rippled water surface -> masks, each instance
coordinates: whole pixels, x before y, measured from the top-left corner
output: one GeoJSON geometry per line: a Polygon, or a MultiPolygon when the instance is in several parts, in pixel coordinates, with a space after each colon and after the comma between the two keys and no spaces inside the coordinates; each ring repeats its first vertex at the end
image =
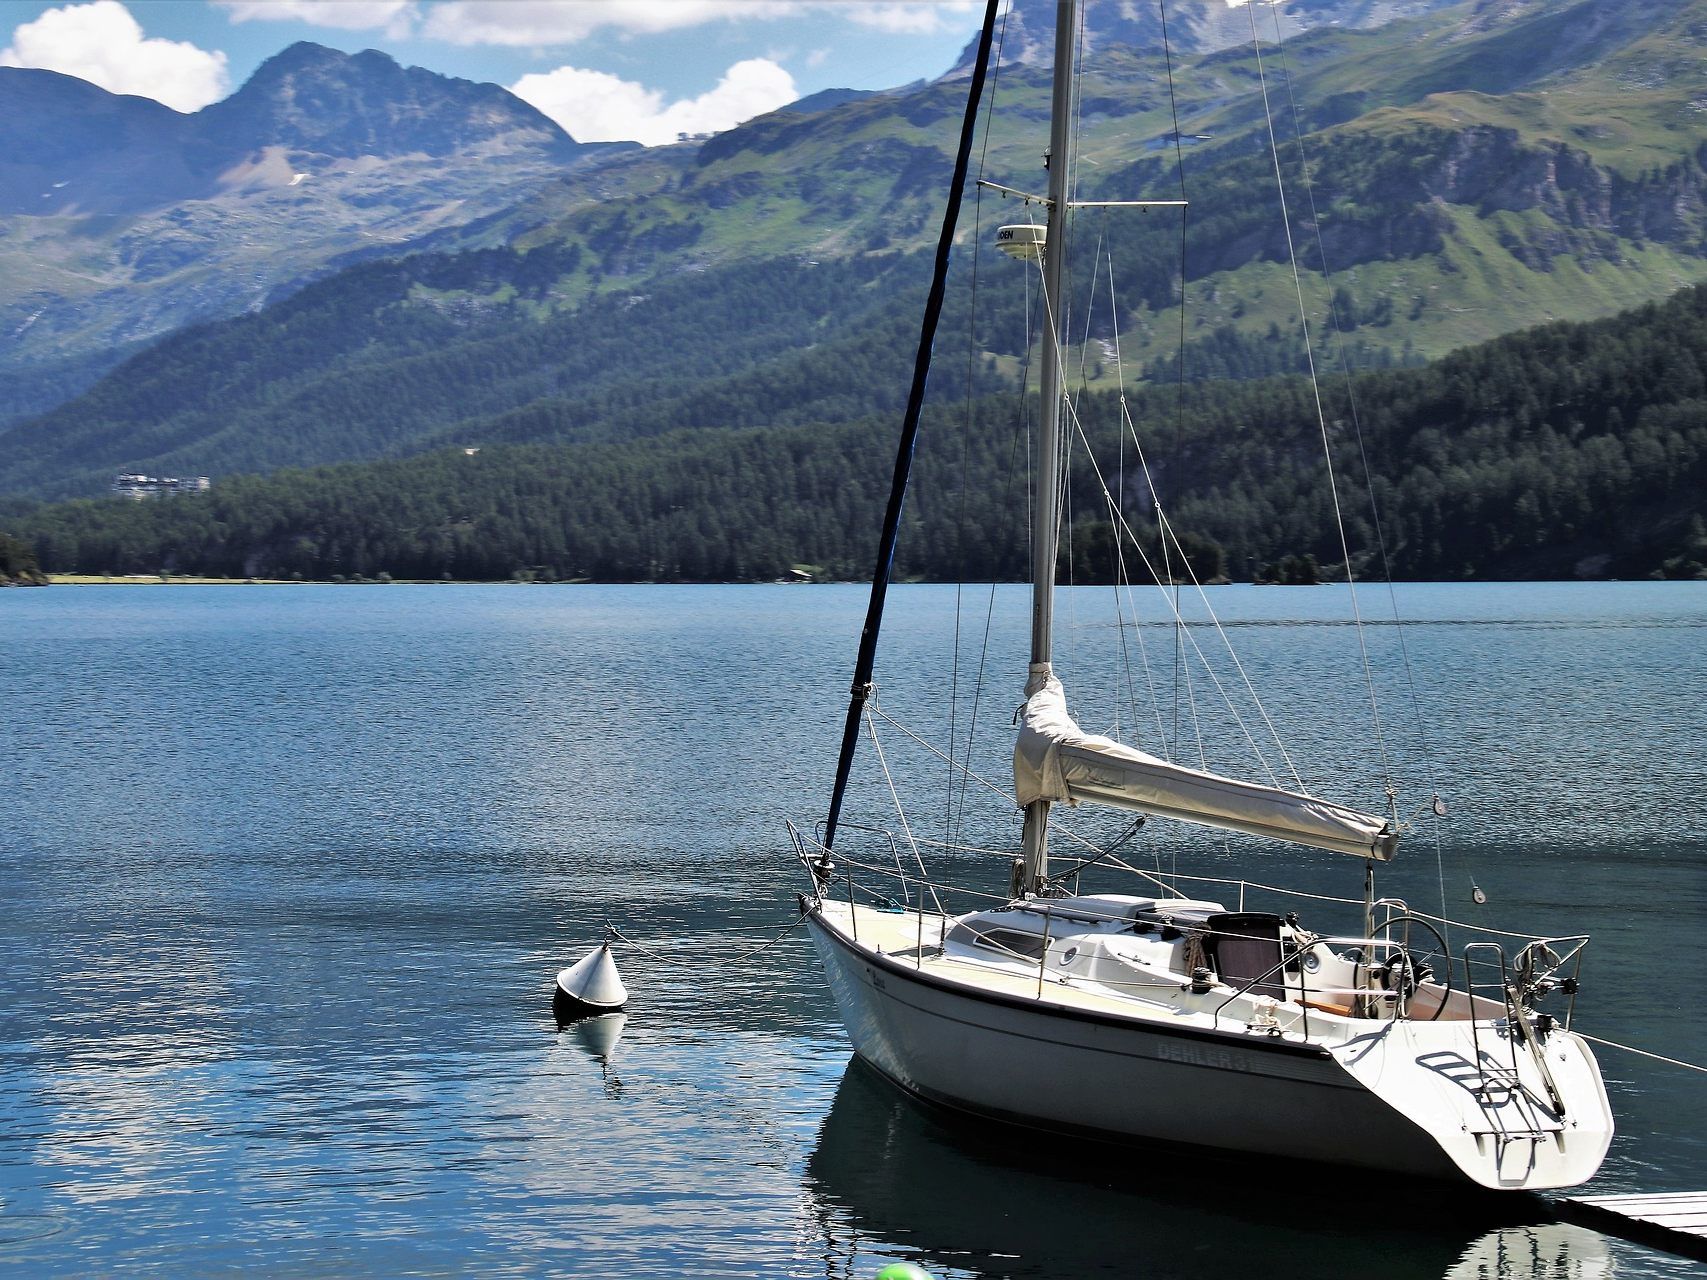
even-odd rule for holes
{"type": "MultiPolygon", "coordinates": [[[[855,1066],[805,941],[785,930],[797,886],[782,821],[822,815],[865,595],[844,587],[232,587],[68,587],[0,592],[0,741],[6,766],[0,869],[0,1267],[23,1273],[521,1274],[860,1277],[907,1258],[942,1276],[1273,1276],[1636,1277],[1707,1274],[1707,1269],[1554,1221],[1541,1202],[1391,1189],[1300,1170],[1064,1147],[927,1114],[855,1066]],[[626,1017],[559,1029],[551,1013],[552,974],[598,941],[607,920],[643,946],[617,953],[635,997],[626,1017]]],[[[1698,996],[1707,953],[1707,590],[1697,584],[1401,587],[1402,632],[1384,591],[1359,601],[1375,675],[1364,677],[1344,589],[1217,589],[1209,597],[1308,786],[1378,804],[1384,758],[1408,806],[1441,792],[1451,815],[1410,840],[1383,889],[1463,916],[1473,881],[1489,894],[1486,923],[1594,934],[1578,1028],[1694,1061],[1707,1060],[1698,996]],[[1366,711],[1369,682],[1381,693],[1380,739],[1366,711]]],[[[975,768],[1000,782],[1023,663],[1024,596],[912,586],[894,591],[880,670],[880,707],[928,739],[973,725],[975,768]],[[986,630],[991,678],[981,699],[970,692],[986,630]]],[[[1059,661],[1086,727],[1185,747],[1201,725],[1209,763],[1244,733],[1202,679],[1175,679],[1174,652],[1222,643],[1199,603],[1187,629],[1117,626],[1109,594],[1063,592],[1059,661]]],[[[1707,1109],[1700,1077],[1607,1050],[1601,1057],[1621,1129],[1596,1190],[1707,1189],[1707,1109]]],[[[1326,855],[1231,851],[1198,846],[1200,869],[1356,894],[1362,868],[1326,855]]],[[[927,785],[912,820],[927,837],[945,828],[945,767],[883,723],[890,770],[927,785]]],[[[888,827],[887,781],[868,755],[854,786],[854,817],[888,827]]],[[[972,809],[977,843],[1008,848],[1018,828],[1002,805],[972,809]]],[[[1190,841],[1159,831],[1143,856],[1184,864],[1190,841]]],[[[1091,839],[1118,831],[1116,818],[1078,814],[1091,839]]]]}

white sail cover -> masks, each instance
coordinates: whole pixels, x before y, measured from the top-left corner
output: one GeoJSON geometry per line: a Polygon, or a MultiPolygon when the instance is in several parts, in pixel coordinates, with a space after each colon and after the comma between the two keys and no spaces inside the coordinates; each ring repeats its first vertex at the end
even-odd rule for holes
{"type": "Polygon", "coordinates": [[[1090,801],[1159,816],[1385,861],[1393,857],[1398,836],[1384,819],[1306,795],[1233,779],[1172,764],[1109,738],[1084,733],[1068,713],[1063,687],[1046,665],[1032,670],[1014,758],[1016,797],[1022,807],[1040,799],[1071,804],[1090,801]]]}

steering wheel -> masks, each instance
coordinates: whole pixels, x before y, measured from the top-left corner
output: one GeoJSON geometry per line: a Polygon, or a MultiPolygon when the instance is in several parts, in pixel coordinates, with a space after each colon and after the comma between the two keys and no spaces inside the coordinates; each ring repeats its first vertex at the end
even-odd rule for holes
{"type": "MultiPolygon", "coordinates": [[[[1390,917],[1378,927],[1376,934],[1385,943],[1387,933],[1398,925],[1419,925],[1430,935],[1433,945],[1422,950],[1389,942],[1388,961],[1376,971],[1384,988],[1395,993],[1404,1009],[1422,983],[1434,980],[1438,971],[1442,989],[1438,1006],[1428,1020],[1438,1020],[1444,1011],[1452,990],[1452,964],[1444,937],[1434,925],[1422,917],[1411,915],[1390,917]]],[[[1406,941],[1411,941],[1407,930],[1406,941]]]]}
{"type": "Polygon", "coordinates": [[[1407,951],[1401,948],[1392,952],[1386,965],[1378,969],[1378,976],[1384,988],[1400,994],[1403,999],[1408,1001],[1415,993],[1420,983],[1431,980],[1433,976],[1432,966],[1425,960],[1419,961],[1407,951]]]}

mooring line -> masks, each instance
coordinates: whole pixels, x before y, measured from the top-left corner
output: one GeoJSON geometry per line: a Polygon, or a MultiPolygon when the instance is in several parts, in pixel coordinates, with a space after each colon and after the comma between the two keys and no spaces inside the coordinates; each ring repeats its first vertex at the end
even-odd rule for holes
{"type": "MultiPolygon", "coordinates": [[[[724,963],[737,963],[751,958],[767,950],[781,941],[798,927],[807,918],[803,912],[783,929],[781,933],[753,949],[740,955],[728,958],[724,963]]],[[[639,953],[661,961],[672,962],[678,958],[653,949],[627,936],[607,922],[606,929],[609,935],[619,940],[639,953]]]]}
{"type": "Polygon", "coordinates": [[[1707,1074],[1707,1066],[1702,1066],[1597,1037],[1581,1032],[1573,1032],[1583,1039],[1603,1046],[1613,1048],[1686,1069],[1707,1074]]]}

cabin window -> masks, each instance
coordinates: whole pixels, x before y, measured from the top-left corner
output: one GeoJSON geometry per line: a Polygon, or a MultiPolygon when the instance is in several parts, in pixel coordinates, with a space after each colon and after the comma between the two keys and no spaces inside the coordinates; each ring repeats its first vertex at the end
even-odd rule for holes
{"type": "Polygon", "coordinates": [[[951,930],[947,941],[976,946],[1010,956],[1034,959],[1044,956],[1045,940],[1042,935],[1005,928],[981,929],[975,925],[962,923],[951,930]]]}

